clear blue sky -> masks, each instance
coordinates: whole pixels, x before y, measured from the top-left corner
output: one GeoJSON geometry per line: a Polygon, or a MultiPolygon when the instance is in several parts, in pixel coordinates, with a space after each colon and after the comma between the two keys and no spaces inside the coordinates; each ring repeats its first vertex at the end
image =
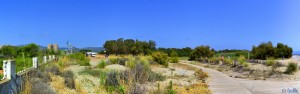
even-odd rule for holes
{"type": "Polygon", "coordinates": [[[200,45],[209,45],[216,49],[251,49],[252,45],[257,45],[261,42],[272,41],[273,43],[282,42],[291,46],[295,50],[300,51],[300,0],[0,0],[0,45],[6,44],[17,45],[31,43],[36,43],[45,46],[49,43],[57,43],[61,46],[66,46],[66,41],[70,41],[74,45],[78,47],[86,47],[88,46],[101,47],[106,40],[121,38],[128,38],[144,40],[155,40],[158,47],[174,47],[178,48],[185,47],[194,47],[200,45]]]}

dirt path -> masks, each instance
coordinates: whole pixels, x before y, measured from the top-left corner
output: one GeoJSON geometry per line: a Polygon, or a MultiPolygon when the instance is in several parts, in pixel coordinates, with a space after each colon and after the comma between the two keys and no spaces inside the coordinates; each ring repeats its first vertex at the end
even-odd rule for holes
{"type": "Polygon", "coordinates": [[[189,61],[182,61],[181,60],[182,64],[186,64],[191,66],[199,68],[206,72],[210,75],[212,79],[208,82],[210,90],[215,94],[281,94],[283,90],[285,90],[288,88],[297,88],[299,93],[300,85],[300,81],[294,80],[296,81],[280,82],[281,81],[275,82],[271,81],[255,80],[251,80],[235,78],[230,77],[227,75],[221,72],[217,71],[213,69],[205,68],[201,66],[194,65],[189,63],[189,61]]]}
{"type": "Polygon", "coordinates": [[[208,73],[212,79],[210,79],[208,83],[209,85],[209,89],[212,90],[213,94],[252,94],[248,89],[242,86],[235,80],[225,74],[222,73],[212,69],[206,68],[199,66],[191,64],[189,64],[189,61],[185,61],[181,64],[187,64],[187,65],[199,68],[208,73]]]}

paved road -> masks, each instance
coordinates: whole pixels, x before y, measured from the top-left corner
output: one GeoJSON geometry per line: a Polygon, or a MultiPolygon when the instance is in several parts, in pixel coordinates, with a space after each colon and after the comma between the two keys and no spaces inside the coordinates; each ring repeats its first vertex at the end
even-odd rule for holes
{"type": "Polygon", "coordinates": [[[211,76],[211,80],[207,83],[209,84],[209,89],[212,90],[213,94],[281,94],[283,89],[288,89],[286,88],[292,87],[298,89],[298,92],[300,89],[300,81],[279,82],[266,81],[260,80],[251,80],[235,78],[230,77],[227,75],[221,72],[217,71],[213,69],[205,68],[201,66],[194,65],[186,62],[189,62],[187,61],[186,61],[182,64],[186,64],[195,67],[199,68],[206,72],[211,76]]]}

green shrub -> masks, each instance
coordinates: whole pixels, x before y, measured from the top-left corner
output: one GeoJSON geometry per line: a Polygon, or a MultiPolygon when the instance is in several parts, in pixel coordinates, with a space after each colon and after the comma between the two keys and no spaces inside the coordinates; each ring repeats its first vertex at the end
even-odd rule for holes
{"type": "Polygon", "coordinates": [[[243,56],[239,56],[238,60],[240,65],[244,67],[248,67],[249,65],[248,61],[247,63],[245,57],[243,56]]]}
{"type": "Polygon", "coordinates": [[[298,65],[296,63],[290,62],[287,67],[286,71],[284,72],[287,74],[292,74],[296,72],[297,70],[298,72],[298,65]]]}
{"type": "Polygon", "coordinates": [[[203,46],[198,46],[192,51],[190,55],[189,60],[195,60],[199,58],[209,58],[214,56],[214,52],[211,50],[209,46],[205,46],[201,45],[203,46]]]}
{"type": "Polygon", "coordinates": [[[248,62],[244,62],[243,65],[243,67],[248,67],[249,65],[249,63],[248,62]]]}
{"type": "Polygon", "coordinates": [[[83,53],[79,52],[73,54],[71,54],[68,56],[69,58],[74,59],[77,63],[78,64],[81,66],[89,66],[90,65],[89,61],[90,62],[89,58],[86,57],[83,53]]]}
{"type": "Polygon", "coordinates": [[[4,59],[0,58],[0,70],[2,70],[3,66],[3,60],[4,59]]]}
{"type": "Polygon", "coordinates": [[[275,61],[273,60],[267,60],[266,64],[267,66],[271,66],[275,64],[275,61]]]}
{"type": "Polygon", "coordinates": [[[232,65],[233,64],[233,60],[229,58],[225,58],[224,60],[224,64],[232,65]]]}
{"type": "Polygon", "coordinates": [[[170,60],[171,63],[178,63],[179,61],[177,57],[171,57],[170,60]]]}
{"type": "Polygon", "coordinates": [[[160,64],[166,66],[164,67],[168,67],[168,62],[167,61],[168,57],[167,54],[166,54],[162,52],[156,51],[157,52],[153,52],[151,55],[154,61],[160,64]]]}
{"type": "Polygon", "coordinates": [[[126,61],[130,60],[127,58],[118,58],[118,64],[120,65],[124,65],[125,66],[126,61]]]}
{"type": "Polygon", "coordinates": [[[240,55],[242,56],[237,57],[239,58],[237,59],[240,64],[243,65],[243,64],[246,60],[244,56],[240,55]]]}
{"type": "Polygon", "coordinates": [[[3,77],[3,74],[0,74],[0,79],[4,78],[3,77]]]}
{"type": "Polygon", "coordinates": [[[105,68],[106,64],[107,65],[105,61],[103,60],[101,60],[99,64],[96,66],[101,69],[105,68]]]}
{"type": "Polygon", "coordinates": [[[110,63],[113,64],[117,64],[118,62],[118,58],[109,58],[110,63]]]}
{"type": "Polygon", "coordinates": [[[29,57],[25,58],[23,58],[19,57],[15,59],[16,65],[16,72],[18,72],[31,67],[33,66],[32,62],[32,58],[27,58],[29,57]]]}

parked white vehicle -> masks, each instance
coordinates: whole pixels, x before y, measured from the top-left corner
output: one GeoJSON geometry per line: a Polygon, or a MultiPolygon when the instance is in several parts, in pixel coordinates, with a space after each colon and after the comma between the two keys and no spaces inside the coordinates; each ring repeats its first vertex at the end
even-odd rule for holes
{"type": "Polygon", "coordinates": [[[97,52],[88,52],[87,51],[86,56],[92,57],[96,57],[97,52]]]}

